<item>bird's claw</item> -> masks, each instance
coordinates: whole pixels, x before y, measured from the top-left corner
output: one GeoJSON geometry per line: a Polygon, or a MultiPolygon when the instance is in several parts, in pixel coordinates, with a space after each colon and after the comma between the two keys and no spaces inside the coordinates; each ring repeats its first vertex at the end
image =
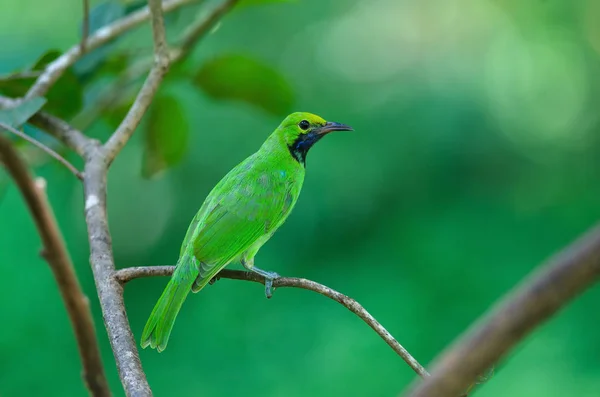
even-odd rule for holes
{"type": "Polygon", "coordinates": [[[268,300],[272,297],[272,292],[274,291],[273,282],[276,279],[280,277],[278,273],[272,272],[269,276],[265,276],[265,294],[268,300]]]}
{"type": "Polygon", "coordinates": [[[267,299],[269,299],[272,297],[272,293],[274,289],[273,286],[273,281],[280,277],[278,273],[274,272],[266,271],[256,267],[252,266],[253,267],[248,267],[249,270],[263,277],[264,278],[265,292],[267,299]]]}

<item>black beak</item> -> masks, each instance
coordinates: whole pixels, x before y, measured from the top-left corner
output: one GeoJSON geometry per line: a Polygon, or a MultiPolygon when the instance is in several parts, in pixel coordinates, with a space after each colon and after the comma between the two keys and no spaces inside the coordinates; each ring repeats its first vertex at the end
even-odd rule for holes
{"type": "Polygon", "coordinates": [[[315,131],[317,135],[324,135],[334,131],[354,131],[353,128],[347,125],[339,123],[333,122],[328,122],[323,126],[315,129],[314,132],[315,131]]]}

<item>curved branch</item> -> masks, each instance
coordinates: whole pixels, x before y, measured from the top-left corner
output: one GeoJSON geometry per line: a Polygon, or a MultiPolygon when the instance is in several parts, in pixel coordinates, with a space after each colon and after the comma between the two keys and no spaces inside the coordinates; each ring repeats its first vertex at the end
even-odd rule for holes
{"type": "Polygon", "coordinates": [[[74,330],[83,367],[83,376],[91,395],[106,397],[111,395],[104,371],[99,350],[88,299],[82,291],[58,226],[42,186],[36,185],[25,164],[6,138],[0,136],[0,159],[5,165],[14,180],[18,186],[28,206],[34,220],[43,244],[42,254],[50,266],[56,280],[74,330]]]}
{"type": "MultiPolygon", "coordinates": [[[[339,303],[358,316],[386,342],[418,375],[424,378],[429,375],[425,369],[419,363],[366,309],[355,300],[339,292],[319,283],[301,278],[281,277],[273,280],[273,287],[278,288],[291,287],[309,290],[318,293],[339,303]]],[[[174,266],[153,266],[151,267],[134,267],[118,270],[115,274],[116,279],[123,283],[142,277],[170,276],[173,272],[175,268],[174,266]]],[[[253,272],[230,270],[224,269],[214,277],[211,283],[221,278],[250,281],[264,284],[265,278],[253,272]]]]}
{"type": "Polygon", "coordinates": [[[14,128],[7,124],[0,122],[0,128],[12,133],[29,142],[43,151],[61,163],[80,180],[83,180],[82,174],[67,160],[52,149],[33,138],[14,128]]]}
{"type": "Polygon", "coordinates": [[[528,277],[513,291],[500,301],[490,313],[480,320],[455,343],[435,361],[430,377],[415,387],[409,397],[438,397],[455,396],[476,380],[478,376],[497,362],[513,347],[537,326],[554,314],[565,304],[599,279],[600,275],[600,224],[552,258],[528,277]]]}

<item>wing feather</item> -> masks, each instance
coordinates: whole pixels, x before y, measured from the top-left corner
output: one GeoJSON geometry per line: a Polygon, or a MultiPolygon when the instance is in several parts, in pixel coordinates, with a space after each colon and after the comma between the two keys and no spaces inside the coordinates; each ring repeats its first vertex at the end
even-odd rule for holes
{"type": "Polygon", "coordinates": [[[193,244],[194,255],[201,263],[201,276],[214,273],[215,267],[221,268],[239,256],[263,236],[272,234],[283,222],[292,209],[299,194],[301,183],[282,177],[280,172],[263,167],[243,167],[241,163],[239,171],[225,178],[211,193],[205,203],[202,219],[198,219],[194,232],[189,237],[189,243],[193,244]]]}

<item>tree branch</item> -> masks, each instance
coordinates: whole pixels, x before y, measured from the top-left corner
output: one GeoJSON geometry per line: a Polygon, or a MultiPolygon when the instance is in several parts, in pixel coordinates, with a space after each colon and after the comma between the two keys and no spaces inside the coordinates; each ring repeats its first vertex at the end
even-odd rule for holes
{"type": "Polygon", "coordinates": [[[89,138],[66,122],[45,112],[37,112],[29,121],[35,126],[46,131],[81,156],[84,157],[90,148],[99,143],[96,140],[89,138]]]}
{"type": "Polygon", "coordinates": [[[87,160],[84,175],[85,214],[90,248],[90,260],[102,311],[105,325],[121,381],[127,396],[148,396],[152,395],[140,362],[139,356],[126,313],[124,303],[122,285],[113,277],[114,269],[114,260],[106,210],[106,183],[107,165],[97,147],[89,153],[91,157],[87,160]]]}
{"type": "MultiPolygon", "coordinates": [[[[418,375],[424,378],[429,375],[425,369],[419,363],[366,309],[355,300],[339,292],[319,283],[309,280],[301,278],[280,277],[273,281],[273,287],[277,288],[290,287],[303,289],[315,292],[331,299],[339,303],[358,316],[386,342],[418,375]]],[[[132,267],[118,270],[115,274],[116,279],[123,284],[136,278],[145,277],[170,276],[173,272],[176,266],[153,266],[151,267],[132,267]]],[[[221,278],[250,281],[263,284],[265,283],[265,278],[253,272],[232,270],[224,269],[214,277],[211,283],[221,278]]]]}
{"type": "Polygon", "coordinates": [[[82,291],[53,213],[46,196],[43,187],[35,183],[28,171],[25,164],[6,138],[0,136],[0,159],[4,164],[20,190],[28,206],[34,220],[43,244],[42,256],[46,259],[54,275],[74,330],[83,367],[83,376],[90,393],[94,396],[111,396],[101,359],[88,299],[82,291]]]}
{"type": "Polygon", "coordinates": [[[79,179],[83,180],[81,173],[68,161],[60,155],[50,148],[35,139],[8,125],[4,123],[0,122],[0,129],[3,129],[14,134],[36,146],[61,163],[79,179]]]}
{"type": "Polygon", "coordinates": [[[109,139],[104,146],[105,161],[109,164],[113,161],[115,157],[125,145],[134,132],[150,104],[168,70],[170,62],[164,24],[162,8],[160,0],[148,0],[149,5],[152,15],[152,21],[154,48],[154,64],[148,76],[126,116],[115,132],[109,139]]]}
{"type": "Polygon", "coordinates": [[[106,177],[109,165],[131,136],[157,90],[168,67],[168,51],[166,42],[161,0],[148,0],[152,16],[152,24],[155,54],[155,63],[134,104],[119,127],[104,146],[96,146],[86,153],[86,164],[84,176],[85,211],[90,247],[90,260],[97,288],[105,324],[121,380],[127,396],[152,396],[151,391],[144,373],[125,309],[122,286],[114,276],[115,267],[106,209],[106,177]]]}
{"type": "MultiPolygon", "coordinates": [[[[44,112],[39,112],[30,118],[29,122],[39,128],[44,130],[81,156],[84,156],[91,143],[95,142],[95,141],[87,137],[81,132],[77,130],[64,121],[49,114],[44,112]]],[[[19,102],[18,100],[0,96],[0,108],[8,108],[16,106],[19,102]]]]}
{"type": "MultiPolygon", "coordinates": [[[[91,51],[113,40],[128,31],[146,21],[151,17],[150,7],[144,7],[106,26],[99,29],[89,36],[85,42],[84,46],[87,52],[91,51]]],[[[77,44],[52,62],[47,65],[43,72],[26,94],[25,98],[31,98],[37,96],[44,96],[55,82],[60,78],[64,71],[74,64],[83,54],[81,50],[81,44],[77,44]]],[[[198,0],[165,0],[163,3],[163,11],[166,13],[198,0]]]]}
{"type": "Polygon", "coordinates": [[[429,378],[414,387],[408,397],[452,397],[458,395],[481,374],[497,362],[524,337],[568,302],[596,281],[600,275],[600,223],[552,258],[523,281],[516,289],[505,296],[493,309],[490,314],[481,319],[444,353],[435,362],[429,378]]]}

